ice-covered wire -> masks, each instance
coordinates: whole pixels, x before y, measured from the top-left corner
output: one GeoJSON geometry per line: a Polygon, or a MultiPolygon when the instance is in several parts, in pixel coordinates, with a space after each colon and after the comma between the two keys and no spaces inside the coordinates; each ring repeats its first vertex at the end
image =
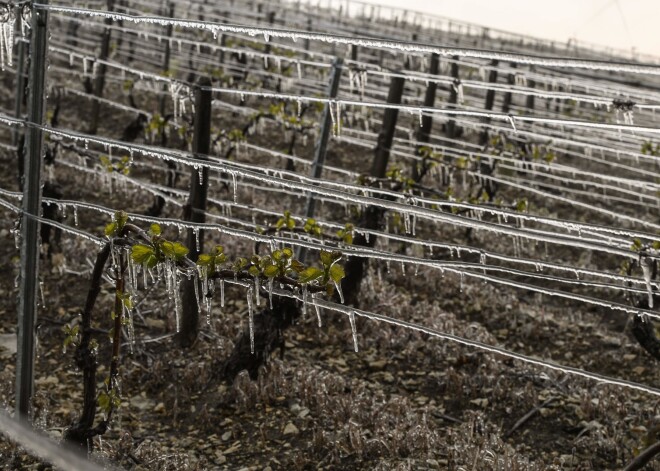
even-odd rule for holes
{"type": "Polygon", "coordinates": [[[170,25],[185,28],[201,29],[211,32],[216,38],[219,33],[228,32],[256,36],[285,38],[293,40],[306,39],[328,43],[342,44],[370,48],[386,49],[402,52],[415,52],[427,54],[435,53],[444,56],[454,56],[496,60],[548,67],[559,67],[609,71],[613,72],[639,74],[660,75],[660,66],[654,65],[622,63],[620,62],[548,57],[525,54],[501,52],[457,47],[440,47],[409,42],[374,39],[292,30],[224,24],[188,19],[184,20],[159,16],[136,16],[109,11],[34,3],[34,8],[73,15],[85,15],[91,17],[109,18],[115,21],[125,21],[166,26],[170,25]]]}

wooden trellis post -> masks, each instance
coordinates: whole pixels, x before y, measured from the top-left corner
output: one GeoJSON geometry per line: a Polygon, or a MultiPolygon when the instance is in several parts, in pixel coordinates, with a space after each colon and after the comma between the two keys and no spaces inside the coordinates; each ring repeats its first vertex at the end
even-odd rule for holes
{"type": "MultiPolygon", "coordinates": [[[[433,121],[432,115],[428,113],[422,116],[421,125],[418,129],[416,140],[420,143],[429,143],[433,121]]],[[[431,80],[428,84],[425,95],[424,104],[425,107],[434,107],[436,98],[437,83],[431,80]]],[[[438,54],[434,53],[431,56],[431,61],[429,70],[429,74],[436,75],[439,73],[439,67],[440,59],[438,54]]],[[[416,181],[420,178],[416,161],[414,162],[412,168],[412,179],[416,181]]],[[[419,155],[421,146],[418,145],[416,149],[416,154],[419,155]]]]}
{"type": "MultiPolygon", "coordinates": [[[[384,111],[383,123],[378,138],[370,175],[376,178],[385,178],[394,137],[399,110],[395,108],[389,108],[384,111]]],[[[364,275],[365,265],[363,258],[353,257],[346,264],[345,270],[347,275],[342,282],[342,287],[347,304],[354,304],[364,275]]],[[[383,209],[369,205],[364,211],[362,225],[365,229],[378,229],[381,224],[383,209]]],[[[404,77],[395,75],[391,80],[388,94],[387,103],[394,104],[401,104],[404,88],[404,77]]],[[[368,242],[364,235],[358,234],[354,237],[353,244],[359,246],[366,246],[373,247],[376,237],[370,236],[368,242]]]]}
{"type": "MultiPolygon", "coordinates": [[[[201,78],[195,91],[195,106],[193,148],[194,159],[207,160],[210,149],[211,123],[211,81],[207,78],[201,78]]],[[[180,346],[187,347],[192,345],[197,337],[199,329],[199,315],[194,283],[199,282],[194,278],[182,280],[182,312],[180,329],[178,334],[180,346]]],[[[193,168],[191,172],[190,194],[184,217],[185,222],[204,223],[207,204],[208,180],[208,167],[202,167],[199,169],[193,168]]],[[[192,261],[196,261],[201,251],[203,251],[204,235],[204,230],[197,231],[189,229],[187,235],[188,256],[192,261]]]]}
{"type": "MultiPolygon", "coordinates": [[[[111,30],[109,26],[112,24],[112,19],[108,17],[104,21],[105,26],[102,38],[98,69],[94,78],[93,87],[93,93],[95,97],[102,97],[105,84],[106,66],[104,62],[109,57],[111,36],[111,30]]],[[[96,134],[99,124],[100,100],[93,100],[90,122],[89,134],[96,134]]],[[[112,12],[114,8],[114,0],[107,0],[107,7],[108,11],[112,12]]]]}

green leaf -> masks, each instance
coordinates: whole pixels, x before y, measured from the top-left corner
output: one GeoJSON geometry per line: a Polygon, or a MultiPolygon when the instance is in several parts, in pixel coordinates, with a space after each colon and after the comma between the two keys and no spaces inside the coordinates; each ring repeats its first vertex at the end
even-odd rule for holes
{"type": "Polygon", "coordinates": [[[327,251],[321,251],[320,255],[320,259],[323,265],[327,267],[331,265],[332,264],[332,260],[331,253],[327,251]]]}
{"type": "Polygon", "coordinates": [[[342,255],[341,252],[335,251],[331,252],[327,251],[321,251],[320,256],[321,261],[324,267],[328,267],[340,259],[342,255]]]}
{"type": "Polygon", "coordinates": [[[282,251],[283,255],[287,258],[291,258],[293,256],[293,252],[291,248],[285,247],[287,248],[283,248],[282,251]]]}
{"type": "Polygon", "coordinates": [[[155,259],[155,253],[153,247],[145,245],[140,244],[136,244],[132,246],[131,253],[132,258],[135,263],[141,264],[149,264],[151,259],[155,259]]]}
{"type": "Polygon", "coordinates": [[[279,267],[276,265],[269,265],[264,268],[263,273],[265,277],[272,278],[278,275],[279,267]]]}
{"type": "Polygon", "coordinates": [[[173,260],[179,260],[187,255],[189,251],[189,249],[183,245],[177,242],[171,242],[166,240],[160,241],[160,248],[164,255],[169,258],[173,260]]]}
{"type": "Polygon", "coordinates": [[[252,265],[248,270],[248,272],[251,276],[256,277],[260,275],[259,269],[256,266],[252,265]]]}
{"type": "Polygon", "coordinates": [[[244,267],[248,265],[248,260],[242,257],[235,261],[233,267],[235,272],[237,272],[244,268],[244,267]]]}
{"type": "Polygon", "coordinates": [[[301,273],[305,268],[305,266],[299,261],[295,259],[294,259],[292,260],[291,261],[290,268],[297,273],[301,273]]]}
{"type": "Polygon", "coordinates": [[[128,221],[128,214],[123,211],[119,211],[114,214],[115,215],[114,219],[117,224],[117,232],[120,233],[123,229],[125,225],[128,221]]]}
{"type": "Polygon", "coordinates": [[[106,236],[109,237],[113,236],[116,233],[117,229],[117,224],[114,222],[110,222],[112,223],[108,223],[105,227],[105,231],[104,231],[106,236]]]}
{"type": "Polygon", "coordinates": [[[159,224],[155,223],[152,223],[150,227],[150,231],[153,236],[157,236],[161,235],[161,228],[159,224]]]}
{"type": "Polygon", "coordinates": [[[335,283],[339,283],[345,276],[345,272],[343,267],[341,265],[335,264],[330,267],[329,272],[330,277],[335,283]]]}
{"type": "Polygon", "coordinates": [[[108,394],[102,391],[99,395],[98,400],[97,400],[99,408],[107,413],[110,409],[110,398],[108,394]]]}
{"type": "Polygon", "coordinates": [[[197,265],[202,266],[208,266],[213,265],[214,261],[214,257],[210,255],[206,254],[200,254],[196,263],[197,265]]]}
{"type": "Polygon", "coordinates": [[[308,283],[322,277],[324,273],[320,268],[314,267],[309,267],[299,273],[299,281],[302,283],[308,283]]]}
{"type": "Polygon", "coordinates": [[[122,300],[123,303],[126,308],[130,310],[131,308],[132,310],[133,306],[132,300],[130,296],[125,296],[122,300]]]}

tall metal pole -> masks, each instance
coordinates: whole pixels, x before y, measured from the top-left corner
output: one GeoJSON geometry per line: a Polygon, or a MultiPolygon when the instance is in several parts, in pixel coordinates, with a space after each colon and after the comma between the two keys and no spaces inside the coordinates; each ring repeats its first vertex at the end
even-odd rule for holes
{"type": "MultiPolygon", "coordinates": [[[[21,254],[19,303],[18,301],[18,334],[16,380],[16,410],[20,417],[27,418],[34,386],[35,332],[37,305],[39,262],[39,223],[37,219],[41,208],[41,175],[44,138],[42,130],[36,126],[29,126],[26,132],[26,154],[24,170],[21,254]]],[[[29,77],[28,121],[41,126],[44,122],[46,100],[45,85],[45,76],[47,65],[48,33],[48,11],[43,8],[34,8],[32,13],[31,42],[31,55],[29,77]]],[[[41,4],[47,4],[49,0],[43,0],[41,4]]]]}
{"type": "MultiPolygon", "coordinates": [[[[316,143],[314,158],[312,165],[311,174],[312,178],[320,178],[323,168],[329,139],[330,131],[333,126],[330,107],[333,103],[326,103],[322,114],[320,134],[316,143]]],[[[343,64],[343,59],[338,57],[334,61],[327,93],[329,98],[337,98],[343,64]]],[[[306,217],[310,218],[314,217],[315,209],[315,202],[314,195],[310,194],[307,201],[306,212],[306,217]]],[[[306,250],[301,247],[298,251],[298,257],[303,263],[306,256],[306,250]]],[[[342,118],[337,117],[338,120],[342,118]]]]}
{"type": "MultiPolygon", "coordinates": [[[[330,132],[333,124],[330,109],[331,103],[326,103],[324,107],[321,124],[321,128],[319,136],[315,146],[315,153],[312,165],[311,174],[312,178],[320,178],[324,164],[330,132]]],[[[328,97],[332,99],[337,97],[343,65],[343,58],[336,58],[333,64],[328,90],[328,97]]],[[[313,217],[315,209],[315,199],[311,194],[307,200],[306,217],[313,217]]],[[[335,119],[339,120],[340,116],[335,119]]]]}

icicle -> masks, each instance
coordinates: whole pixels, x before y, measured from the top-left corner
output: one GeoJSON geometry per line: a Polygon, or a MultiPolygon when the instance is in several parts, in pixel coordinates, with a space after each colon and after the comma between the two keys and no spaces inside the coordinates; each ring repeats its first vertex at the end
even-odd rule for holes
{"type": "Polygon", "coordinates": [[[247,291],[247,298],[249,321],[249,325],[250,343],[251,353],[254,354],[255,345],[254,338],[254,316],[253,293],[253,288],[250,286],[247,291]]]}
{"type": "Polygon", "coordinates": [[[144,289],[146,289],[148,285],[148,280],[147,275],[148,269],[146,263],[142,265],[143,273],[143,281],[144,289]]]}
{"type": "Polygon", "coordinates": [[[327,104],[329,109],[332,124],[333,136],[337,137],[337,126],[336,119],[333,108],[333,104],[334,103],[330,102],[327,104]]]}
{"type": "Polygon", "coordinates": [[[303,303],[302,310],[302,316],[304,320],[306,318],[307,310],[307,305],[308,287],[307,283],[304,283],[302,289],[302,299],[303,303]]]}
{"type": "Polygon", "coordinates": [[[302,113],[302,102],[299,98],[297,101],[297,116],[299,119],[302,113]]]}
{"type": "Polygon", "coordinates": [[[353,92],[353,86],[355,79],[355,74],[353,69],[351,68],[349,68],[349,93],[352,94],[353,92]]]}
{"type": "Polygon", "coordinates": [[[193,230],[195,238],[196,249],[199,254],[200,251],[200,239],[199,228],[195,227],[193,230]]]}
{"type": "Polygon", "coordinates": [[[343,305],[344,301],[344,298],[341,286],[341,283],[334,282],[335,287],[340,297],[340,301],[343,305]]]}
{"type": "Polygon", "coordinates": [[[259,307],[261,299],[260,298],[260,280],[258,276],[254,276],[254,282],[255,298],[256,306],[259,307]]]}
{"type": "Polygon", "coordinates": [[[337,119],[336,134],[339,137],[341,133],[341,103],[340,101],[336,101],[336,115],[337,119]]]}
{"type": "MultiPolygon", "coordinates": [[[[195,298],[197,306],[198,314],[202,311],[200,299],[200,292],[199,285],[203,276],[202,271],[205,271],[205,267],[197,266],[197,274],[194,278],[194,286],[195,298]]],[[[209,317],[207,312],[207,325],[209,322],[209,317]]]]}
{"type": "Polygon", "coordinates": [[[318,322],[318,327],[321,328],[322,326],[322,322],[320,309],[321,309],[319,305],[315,302],[316,296],[316,294],[312,294],[312,302],[314,306],[318,322]]]}
{"type": "Polygon", "coordinates": [[[173,294],[175,303],[175,312],[176,332],[178,333],[180,330],[181,304],[178,275],[176,267],[172,261],[168,261],[168,265],[171,265],[170,272],[172,279],[172,288],[174,292],[173,294]]]}
{"type": "Polygon", "coordinates": [[[224,279],[221,278],[220,281],[220,294],[221,298],[220,300],[221,304],[220,304],[223,309],[225,306],[225,288],[224,279]]]}
{"type": "Polygon", "coordinates": [[[302,78],[302,74],[301,65],[299,61],[296,61],[296,65],[298,78],[300,81],[302,78]]]}
{"type": "Polygon", "coordinates": [[[134,353],[135,336],[132,310],[130,309],[124,304],[124,317],[127,323],[127,334],[130,354],[134,353]]]}
{"type": "Polygon", "coordinates": [[[513,115],[508,115],[508,118],[510,123],[512,127],[514,132],[517,133],[517,127],[516,129],[515,119],[513,115]]]}
{"type": "Polygon", "coordinates": [[[349,314],[349,319],[351,327],[353,340],[354,344],[354,349],[357,354],[358,350],[358,342],[354,311],[350,311],[349,314]]]}
{"type": "Polygon", "coordinates": [[[367,70],[363,70],[360,74],[360,93],[361,99],[363,99],[365,94],[365,90],[367,79],[367,70]]]}
{"type": "Polygon", "coordinates": [[[207,319],[210,325],[210,318],[212,311],[212,307],[213,295],[215,291],[214,283],[214,279],[208,279],[207,283],[207,287],[208,291],[205,297],[205,305],[207,313],[207,319]]]}
{"type": "Polygon", "coordinates": [[[274,277],[270,277],[268,280],[268,292],[269,302],[269,306],[272,311],[273,307],[273,293],[274,277]]]}
{"type": "Polygon", "coordinates": [[[39,283],[39,289],[41,300],[41,307],[44,308],[46,307],[45,300],[44,292],[43,287],[43,281],[40,280],[39,283]]]}
{"type": "Polygon", "coordinates": [[[649,310],[654,308],[653,292],[651,284],[652,268],[652,260],[648,257],[640,260],[640,264],[643,272],[644,281],[645,280],[648,297],[649,310]]]}
{"type": "Polygon", "coordinates": [[[234,203],[237,203],[237,177],[235,172],[232,172],[231,175],[232,175],[233,193],[233,197],[234,203]]]}
{"type": "Polygon", "coordinates": [[[173,110],[174,124],[177,125],[178,123],[178,117],[181,115],[180,106],[182,103],[179,97],[179,95],[183,87],[183,84],[176,83],[171,81],[168,85],[172,101],[173,101],[173,110]]]}

